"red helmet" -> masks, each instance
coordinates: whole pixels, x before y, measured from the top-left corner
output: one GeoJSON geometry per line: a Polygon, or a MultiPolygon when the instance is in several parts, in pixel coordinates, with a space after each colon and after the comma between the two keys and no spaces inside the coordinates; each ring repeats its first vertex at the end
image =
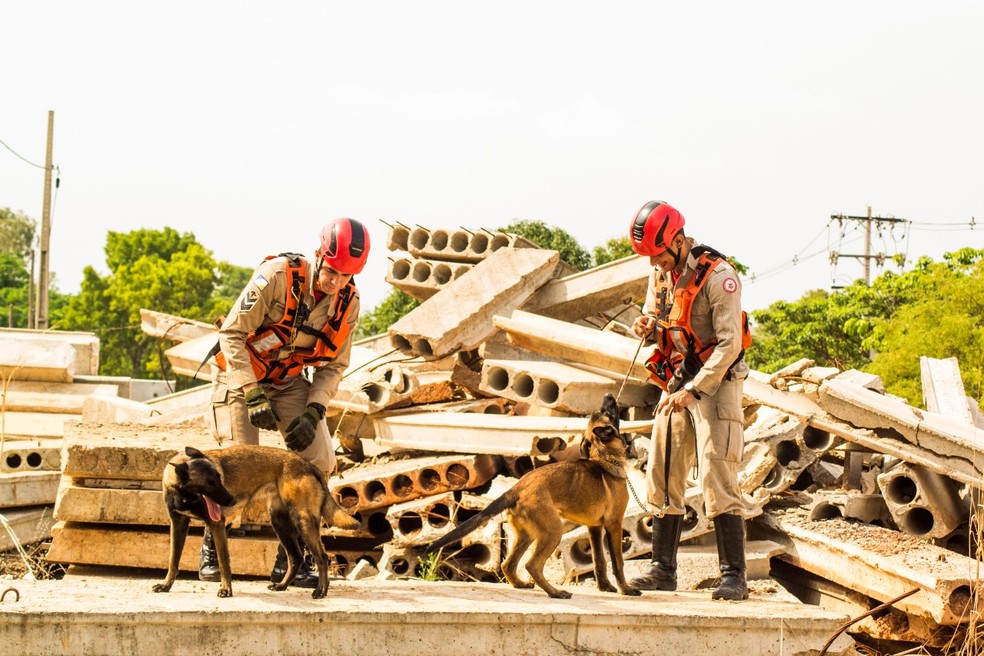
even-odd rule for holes
{"type": "Polygon", "coordinates": [[[674,238],[683,228],[685,224],[684,218],[679,211],[663,201],[650,201],[641,208],[633,219],[630,229],[630,238],[633,249],[637,254],[645,256],[656,256],[666,251],[674,238]]]}
{"type": "Polygon", "coordinates": [[[320,236],[320,246],[318,254],[330,267],[343,274],[356,274],[362,271],[366,262],[370,246],[370,240],[368,230],[360,222],[350,218],[339,218],[330,222],[323,227],[320,236]]]}

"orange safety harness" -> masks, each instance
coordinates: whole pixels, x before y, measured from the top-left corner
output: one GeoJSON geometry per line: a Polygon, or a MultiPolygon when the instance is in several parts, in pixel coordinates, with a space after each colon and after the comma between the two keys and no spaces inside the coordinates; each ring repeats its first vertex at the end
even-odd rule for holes
{"type": "MultiPolygon", "coordinates": [[[[690,324],[693,303],[714,268],[727,258],[709,247],[697,246],[691,251],[699,257],[695,270],[687,284],[674,290],[672,306],[666,303],[669,285],[664,281],[661,287],[656,310],[657,328],[657,345],[645,365],[652,381],[666,391],[670,381],[683,365],[683,370],[678,374],[692,378],[709,357],[717,341],[703,345],[690,324]]],[[[742,311],[742,350],[735,362],[742,360],[745,351],[753,342],[746,312],[742,311]]]]}
{"type": "MultiPolygon", "coordinates": [[[[284,253],[279,256],[268,256],[264,261],[284,256],[287,260],[286,272],[289,285],[284,315],[277,323],[265,326],[247,338],[246,343],[254,373],[258,382],[278,384],[291,377],[299,375],[305,366],[320,367],[334,359],[350,333],[349,315],[352,309],[352,301],[357,291],[352,280],[337,293],[334,310],[324,325],[319,328],[303,325],[311,311],[303,301],[303,293],[307,276],[307,262],[298,254],[284,253]],[[295,342],[298,332],[314,336],[316,340],[314,348],[296,348],[295,342]],[[286,357],[276,358],[285,347],[288,351],[286,357]]],[[[217,343],[213,349],[216,363],[224,372],[228,365],[217,343]]]]}

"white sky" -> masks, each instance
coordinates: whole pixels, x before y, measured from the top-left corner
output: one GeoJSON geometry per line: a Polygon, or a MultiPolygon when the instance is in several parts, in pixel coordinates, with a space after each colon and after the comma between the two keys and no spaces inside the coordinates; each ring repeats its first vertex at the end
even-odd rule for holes
{"type": "MultiPolygon", "coordinates": [[[[386,228],[379,220],[436,228],[497,228],[521,217],[567,229],[587,250],[625,232],[636,210],[649,199],[665,199],[686,215],[689,234],[741,260],[757,275],[745,281],[744,304],[750,310],[832,284],[826,248],[861,253],[860,232],[849,232],[843,246],[825,228],[832,213],[889,215],[917,221],[906,239],[900,230],[875,240],[874,251],[933,256],[963,246],[984,247],[984,224],[970,231],[971,216],[984,223],[984,4],[978,0],[927,2],[512,2],[274,2],[197,0],[193,2],[6,2],[0,10],[0,140],[32,162],[44,164],[48,109],[55,111],[54,160],[62,175],[52,222],[50,261],[61,291],[77,293],[86,264],[105,274],[105,232],[169,226],[193,235],[219,259],[252,268],[267,254],[288,250],[312,253],[321,224],[344,214],[367,222],[375,245],[359,285],[367,308],[386,295],[386,228]]],[[[44,174],[0,146],[0,204],[41,219],[44,174]]],[[[840,284],[862,276],[860,260],[842,260],[836,271],[840,284]]]]}

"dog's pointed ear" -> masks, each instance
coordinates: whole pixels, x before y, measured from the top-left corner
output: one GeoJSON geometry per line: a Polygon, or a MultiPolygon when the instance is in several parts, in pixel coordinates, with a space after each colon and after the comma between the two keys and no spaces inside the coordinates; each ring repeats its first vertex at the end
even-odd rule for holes
{"type": "Polygon", "coordinates": [[[582,438],[579,451],[581,459],[590,459],[590,442],[586,439],[582,438]]]}
{"type": "Polygon", "coordinates": [[[174,467],[180,482],[183,484],[188,482],[190,476],[188,463],[184,462],[174,463],[170,463],[170,465],[174,467]]]}
{"type": "Polygon", "coordinates": [[[185,454],[190,458],[205,458],[205,455],[199,450],[195,448],[190,446],[185,446],[185,454]]]}

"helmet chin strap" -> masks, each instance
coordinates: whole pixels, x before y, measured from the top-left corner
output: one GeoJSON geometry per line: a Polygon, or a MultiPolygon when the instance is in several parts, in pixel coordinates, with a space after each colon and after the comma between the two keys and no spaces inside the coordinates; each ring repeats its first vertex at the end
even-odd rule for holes
{"type": "Polygon", "coordinates": [[[680,257],[682,250],[681,248],[676,251],[674,251],[667,246],[666,251],[673,255],[674,259],[674,270],[679,267],[680,263],[680,257]]]}

